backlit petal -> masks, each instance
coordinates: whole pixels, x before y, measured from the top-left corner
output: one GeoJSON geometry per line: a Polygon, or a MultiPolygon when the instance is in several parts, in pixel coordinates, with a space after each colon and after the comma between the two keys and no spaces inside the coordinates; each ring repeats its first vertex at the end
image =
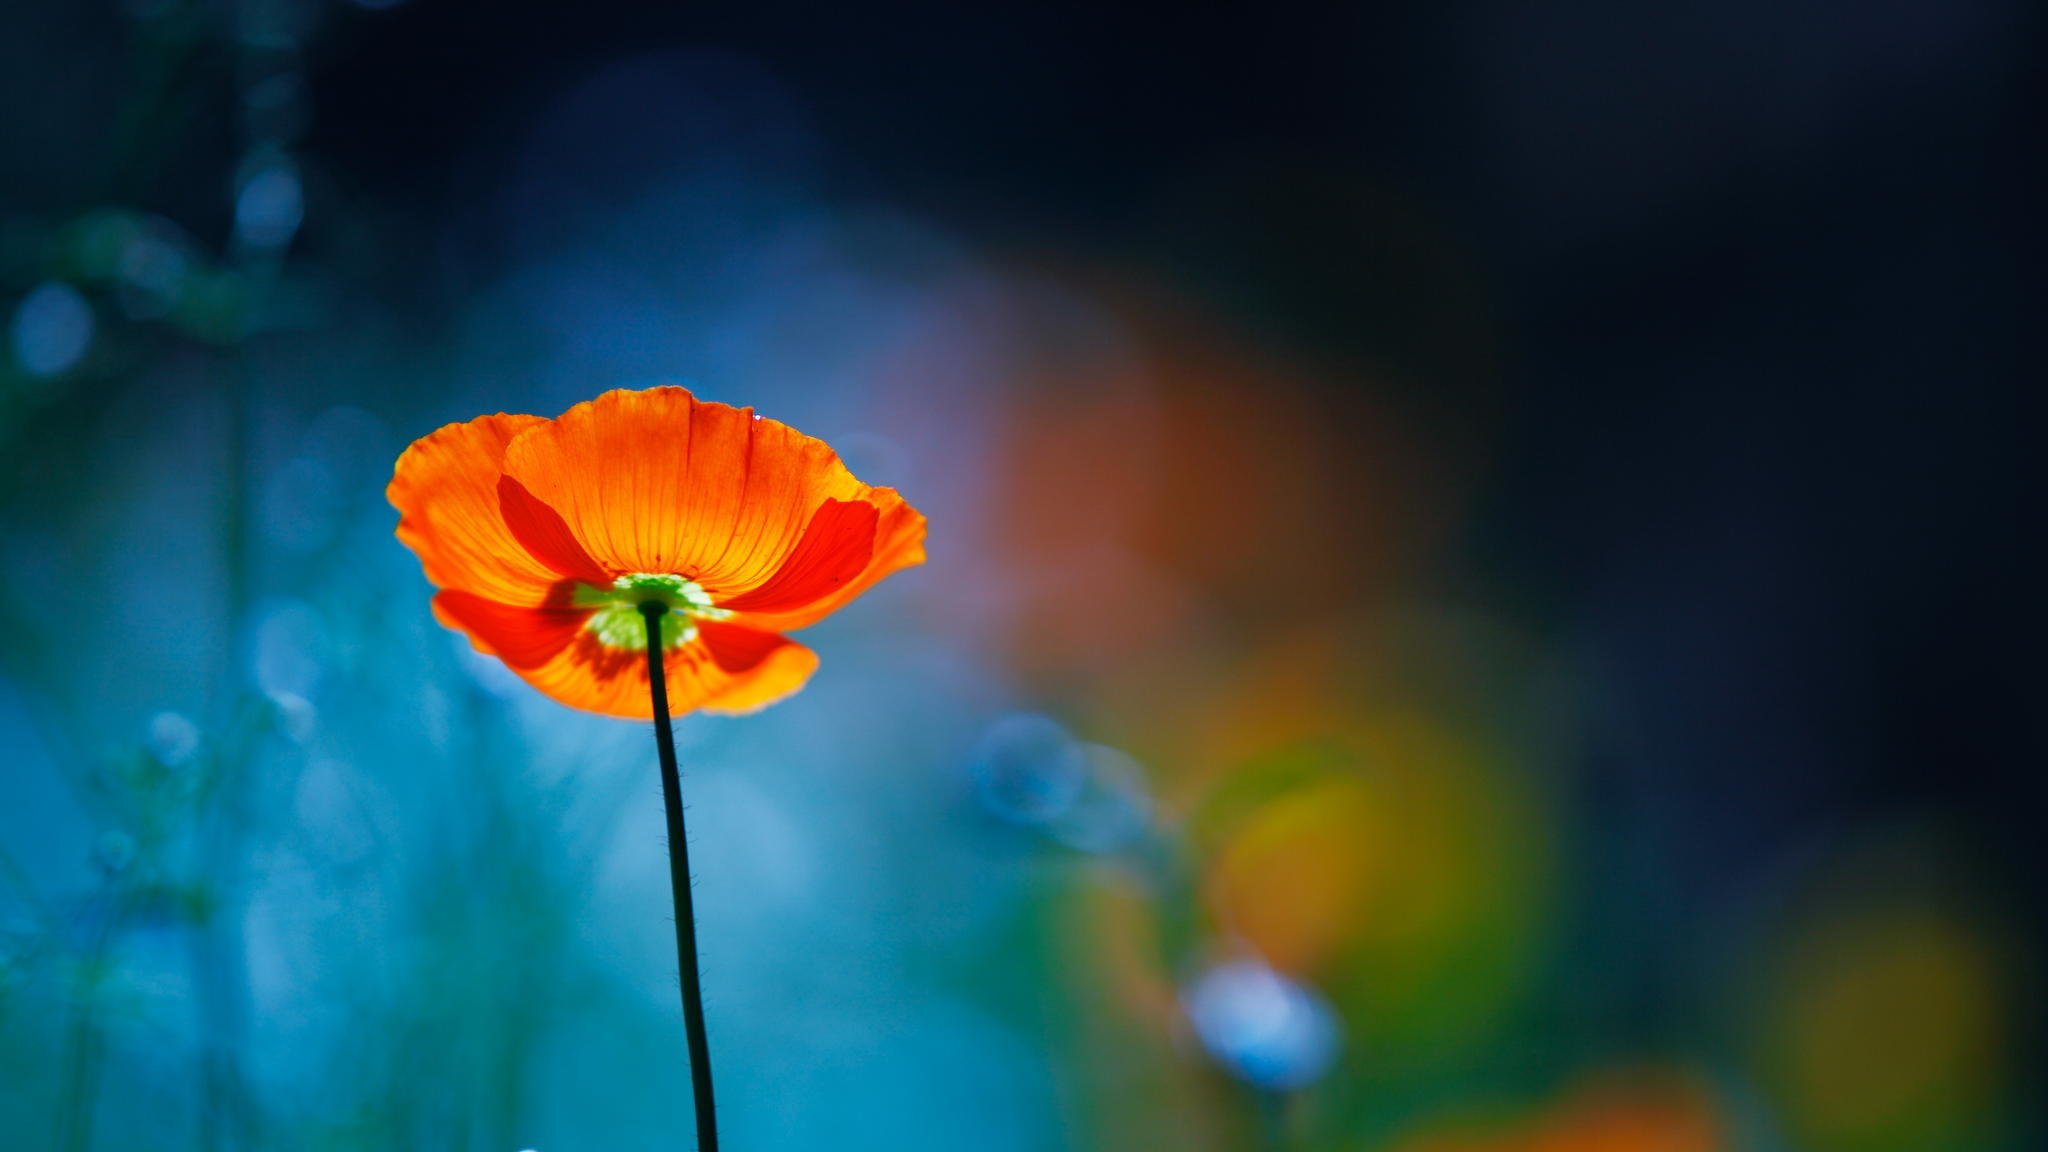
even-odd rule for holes
{"type": "Polygon", "coordinates": [[[554,571],[566,577],[596,586],[608,584],[613,578],[585,552],[559,513],[531,495],[518,481],[509,476],[500,476],[497,487],[501,514],[510,532],[530,554],[554,571]]]}
{"type": "Polygon", "coordinates": [[[413,443],[398,459],[386,496],[400,514],[397,537],[418,555],[428,579],[442,589],[458,589],[500,603],[538,605],[562,576],[534,557],[512,534],[501,515],[498,488],[506,446],[517,433],[548,423],[540,417],[500,414],[446,426],[413,443]]]}
{"type": "MultiPolygon", "coordinates": [[[[740,714],[756,711],[799,690],[816,670],[819,662],[815,652],[783,636],[730,624],[702,622],[699,643],[709,657],[708,665],[697,668],[700,684],[709,691],[700,707],[717,714],[740,714]]],[[[671,705],[679,701],[671,687],[671,705]]]]}
{"type": "Polygon", "coordinates": [[[718,606],[734,611],[772,613],[800,609],[830,595],[863,572],[872,558],[878,520],[877,508],[864,501],[828,500],[818,509],[796,547],[772,577],[762,585],[723,602],[718,606]]]}
{"type": "Polygon", "coordinates": [[[819,619],[886,575],[923,560],[924,518],[891,489],[874,489],[855,479],[827,444],[744,409],[697,401],[681,387],[607,393],[552,420],[501,414],[443,428],[415,443],[401,458],[387,494],[401,514],[398,537],[419,554],[428,577],[442,589],[433,604],[436,617],[548,695],[577,708],[641,720],[651,716],[644,650],[614,627],[638,590],[670,588],[675,610],[695,616],[680,632],[691,637],[664,653],[672,711],[750,712],[799,689],[817,667],[817,655],[780,634],[819,619]]]}
{"type": "Polygon", "coordinates": [[[465,633],[480,652],[497,656],[515,670],[539,667],[558,654],[575,639],[592,614],[591,610],[566,607],[531,608],[510,606],[457,590],[438,593],[431,604],[438,620],[465,633]]]}
{"type": "Polygon", "coordinates": [[[876,508],[874,539],[866,562],[856,576],[826,588],[821,580],[805,589],[820,593],[806,603],[780,602],[743,608],[744,596],[727,603],[741,614],[734,622],[773,631],[787,631],[813,624],[894,572],[924,563],[926,519],[891,489],[871,489],[866,501],[876,508]]]}
{"type": "MultiPolygon", "coordinates": [[[[818,667],[817,653],[784,637],[726,624],[701,622],[697,638],[667,650],[664,665],[671,714],[679,716],[692,711],[731,714],[755,711],[800,689],[818,667]]],[[[629,719],[652,719],[645,650],[607,647],[585,629],[545,663],[533,668],[513,667],[515,672],[545,694],[572,707],[629,719]]]]}
{"type": "Polygon", "coordinates": [[[788,561],[820,507],[828,500],[867,501],[875,492],[852,476],[827,444],[744,409],[695,400],[684,388],[664,387],[641,391],[614,391],[572,408],[556,421],[532,428],[507,447],[505,471],[537,499],[558,512],[585,552],[604,568],[620,572],[674,573],[696,581],[721,602],[765,585],[788,561]]]}

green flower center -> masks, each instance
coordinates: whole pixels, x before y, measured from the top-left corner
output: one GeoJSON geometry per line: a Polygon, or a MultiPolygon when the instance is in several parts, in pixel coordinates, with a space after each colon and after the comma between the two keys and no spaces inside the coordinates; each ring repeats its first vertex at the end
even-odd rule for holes
{"type": "Polygon", "coordinates": [[[648,643],[642,604],[659,603],[667,609],[659,618],[661,642],[665,650],[695,639],[698,619],[718,621],[732,617],[732,611],[716,607],[705,589],[694,581],[672,574],[630,573],[619,577],[609,589],[579,583],[570,601],[575,607],[595,609],[585,626],[602,644],[613,648],[644,651],[648,643]]]}

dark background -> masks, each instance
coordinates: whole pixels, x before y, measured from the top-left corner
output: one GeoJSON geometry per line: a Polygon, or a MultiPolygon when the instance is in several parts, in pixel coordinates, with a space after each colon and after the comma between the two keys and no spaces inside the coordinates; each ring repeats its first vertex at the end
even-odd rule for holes
{"type": "MultiPolygon", "coordinates": [[[[492,268],[493,234],[463,211],[514,162],[507,133],[599,59],[703,43],[759,63],[794,88],[836,154],[822,179],[840,195],[907,204],[982,244],[1062,244],[1165,268],[1313,356],[1367,364],[1404,381],[1403,402],[1488,443],[1481,519],[1464,546],[1531,611],[1586,625],[1632,720],[1591,749],[1597,819],[1682,823],[1685,835],[1652,848],[1651,873],[1595,879],[1650,897],[1621,947],[1641,947],[1796,844],[1868,815],[1933,811],[1968,827],[2016,906],[2041,908],[2042,741],[2036,430],[2021,401],[2038,380],[2044,197],[2038,11],[1995,3],[1305,5],[1168,12],[1142,5],[595,6],[573,11],[425,3],[350,27],[346,50],[312,76],[322,113],[310,140],[360,182],[349,192],[445,242],[451,277],[492,268]]],[[[652,84],[645,118],[588,145],[587,188],[656,168],[688,128],[652,84]]]]}
{"type": "MultiPolygon", "coordinates": [[[[0,191],[9,292],[35,282],[38,231],[91,206],[118,203],[174,220],[206,249],[231,243],[232,179],[252,127],[224,109],[268,74],[289,76],[292,151],[305,159],[307,220],[289,255],[318,271],[328,332],[427,348],[537,252],[570,249],[607,213],[649,212],[642,190],[734,162],[769,186],[917,218],[964,248],[1079,281],[1136,269],[1196,313],[1225,316],[1298,373],[1309,407],[1367,455],[1376,421],[1393,410],[1447,475],[1461,515],[1437,532],[1403,582],[1476,595],[1540,633],[1598,686],[1558,790],[1573,813],[1563,867],[1576,894],[1559,968],[1601,988],[1571,1011],[1613,1051],[1667,1047],[1713,1026],[1696,924],[1779,879],[1815,846],[1891,828],[1917,847],[1851,883],[1919,890],[1980,913],[2022,975],[2041,948],[2044,739],[2036,404],[2044,268],[2041,13],[2017,2],[1331,5],[1172,11],[1097,5],[526,4],[415,0],[389,6],[253,5],[240,40],[216,34],[225,10],[203,4],[37,5],[11,0],[0,28],[0,191]]],[[[80,450],[53,427],[106,429],[105,411],[143,396],[117,374],[108,391],[49,400],[10,441],[9,530],[28,538],[75,479],[80,450]]],[[[2014,1068],[2039,1064],[2042,1006],[2023,976],[2004,1001],[2014,1068]]],[[[1329,474],[1336,505],[1370,509],[1384,499],[1346,468],[1329,474]]]]}
{"type": "MultiPolygon", "coordinates": [[[[2036,12],[2002,3],[1573,5],[1546,13],[1515,4],[1317,5],[1167,14],[1144,6],[593,5],[576,11],[437,1],[349,20],[311,76],[319,114],[308,143],[348,174],[347,196],[441,241],[441,277],[483,276],[493,268],[494,235],[465,210],[515,162],[512,126],[525,121],[601,59],[706,44],[764,66],[794,89],[835,153],[822,179],[840,195],[905,204],[984,244],[1068,244],[1167,267],[1319,356],[1365,361],[1415,382],[1410,403],[1454,417],[1480,411],[1496,457],[1475,549],[1542,613],[1593,614],[1632,703],[1657,727],[1668,799],[1702,825],[1697,858],[1667,861],[1682,894],[1842,811],[1939,803],[1984,824],[2011,875],[2031,877],[2042,802],[2037,562],[2030,562],[2035,433],[2021,400],[2039,374],[2043,93],[2036,12]]],[[[578,178],[594,195],[663,165],[692,129],[650,82],[645,117],[588,146],[578,178]]],[[[447,284],[408,267],[399,289],[431,313],[447,284]]]]}

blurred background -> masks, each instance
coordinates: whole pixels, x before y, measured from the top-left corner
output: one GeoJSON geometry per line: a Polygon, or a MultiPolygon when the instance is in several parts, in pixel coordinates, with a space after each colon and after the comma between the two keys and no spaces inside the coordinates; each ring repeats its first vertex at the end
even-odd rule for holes
{"type": "Polygon", "coordinates": [[[607,388],[676,381],[830,439],[864,480],[899,487],[931,517],[930,560],[804,636],[825,662],[805,693],[758,716],[681,723],[719,1104],[730,1149],[1274,1152],[1871,1152],[2040,1148],[2043,742],[2035,433],[2018,398],[2041,374],[2041,16],[2015,0],[1531,5],[1478,2],[1151,14],[1096,5],[528,5],[460,0],[12,0],[0,9],[0,1121],[10,1148],[538,1151],[688,1146],[688,1106],[654,749],[645,727],[565,711],[436,625],[382,489],[403,446],[443,423],[501,410],[552,415],[607,388]]]}

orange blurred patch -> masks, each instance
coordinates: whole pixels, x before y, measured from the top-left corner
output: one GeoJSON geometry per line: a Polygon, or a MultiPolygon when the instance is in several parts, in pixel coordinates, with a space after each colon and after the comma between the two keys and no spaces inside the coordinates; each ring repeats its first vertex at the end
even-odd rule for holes
{"type": "Polygon", "coordinates": [[[1338,986],[1367,983],[1383,1029],[1413,1009],[1450,1010],[1467,994],[1486,1004],[1505,994],[1516,978],[1512,958],[1526,955],[1547,894],[1546,840],[1536,799],[1502,764],[1501,753],[1419,710],[1387,709],[1327,718],[1304,747],[1305,766],[1323,765],[1314,779],[1290,787],[1231,822],[1205,868],[1205,895],[1220,927],[1247,943],[1276,968],[1338,986]],[[1455,989],[1439,986],[1443,971],[1464,971],[1467,982],[1455,989]]]}
{"type": "Polygon", "coordinates": [[[1672,1073],[1637,1073],[1593,1081],[1575,1091],[1549,1113],[1526,1148],[1531,1152],[1717,1152],[1730,1146],[1715,1099],[1705,1084],[1693,1078],[1672,1073]]]}
{"type": "Polygon", "coordinates": [[[1718,1099],[1703,1079],[1672,1070],[1634,1070],[1594,1077],[1553,1102],[1514,1119],[1459,1117],[1437,1122],[1395,1144],[1396,1152],[1725,1152],[1734,1146],[1718,1099]]]}
{"type": "Polygon", "coordinates": [[[1024,370],[999,448],[985,543],[998,571],[1046,575],[1019,581],[1007,634],[1011,655],[1022,672],[1068,694],[1076,678],[1111,674],[1132,662],[1264,628],[1285,627],[1375,601],[1424,559],[1454,517],[1445,513],[1444,461],[1418,448],[1406,422],[1353,378],[1263,352],[1162,293],[1111,289],[1102,304],[1127,340],[1024,370]]]}
{"type": "Polygon", "coordinates": [[[1382,912],[1388,865],[1383,856],[1390,847],[1385,805],[1361,779],[1339,778],[1286,795],[1268,805],[1228,842],[1208,871],[1207,896],[1217,919],[1232,934],[1246,941],[1274,968],[1298,975],[1313,976],[1367,932],[1369,919],[1382,912]]]}

